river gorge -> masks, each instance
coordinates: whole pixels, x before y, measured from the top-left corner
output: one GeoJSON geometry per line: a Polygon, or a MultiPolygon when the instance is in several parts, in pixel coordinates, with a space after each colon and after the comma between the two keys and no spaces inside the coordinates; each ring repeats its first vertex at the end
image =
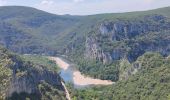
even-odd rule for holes
{"type": "Polygon", "coordinates": [[[91,85],[110,85],[115,83],[113,82],[108,80],[104,80],[96,79],[89,77],[87,77],[81,74],[81,72],[75,69],[73,69],[73,67],[68,63],[64,60],[62,58],[56,57],[49,57],[49,59],[54,60],[58,66],[59,67],[61,68],[60,75],[64,80],[66,82],[70,82],[74,84],[76,86],[82,86],[80,87],[91,85]]]}

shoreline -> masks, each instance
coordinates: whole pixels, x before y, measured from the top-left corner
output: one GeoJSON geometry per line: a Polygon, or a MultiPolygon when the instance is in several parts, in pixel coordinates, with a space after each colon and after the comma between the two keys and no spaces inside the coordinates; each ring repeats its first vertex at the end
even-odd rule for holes
{"type": "Polygon", "coordinates": [[[68,69],[70,65],[60,58],[58,57],[49,57],[49,59],[55,61],[59,68],[64,69],[62,70],[67,70],[68,69]]]}
{"type": "Polygon", "coordinates": [[[73,78],[74,84],[81,86],[92,85],[110,85],[114,84],[114,82],[107,80],[96,79],[89,77],[87,77],[83,75],[78,71],[76,71],[73,73],[74,77],[73,78]]]}
{"type": "MultiPolygon", "coordinates": [[[[74,84],[80,86],[95,85],[111,85],[115,83],[109,80],[107,80],[95,79],[87,76],[87,77],[82,74],[81,73],[81,72],[77,70],[73,70],[73,80],[74,84]]],[[[71,66],[69,64],[60,58],[58,57],[49,57],[49,59],[55,61],[58,66],[59,67],[64,70],[66,70],[71,66]]]]}

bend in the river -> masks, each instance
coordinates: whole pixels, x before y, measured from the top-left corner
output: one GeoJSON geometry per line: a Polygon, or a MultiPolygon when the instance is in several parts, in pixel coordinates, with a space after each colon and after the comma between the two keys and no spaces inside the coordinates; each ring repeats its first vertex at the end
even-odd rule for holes
{"type": "Polygon", "coordinates": [[[110,85],[114,84],[114,82],[107,80],[96,79],[89,77],[87,77],[81,74],[81,72],[77,70],[69,69],[70,68],[70,64],[69,64],[62,59],[58,57],[49,57],[49,59],[54,60],[56,63],[63,71],[64,72],[67,74],[68,74],[67,71],[67,70],[71,70],[72,75],[68,75],[64,77],[66,77],[69,76],[67,77],[71,76],[73,81],[73,84],[79,86],[95,85],[110,85]]]}

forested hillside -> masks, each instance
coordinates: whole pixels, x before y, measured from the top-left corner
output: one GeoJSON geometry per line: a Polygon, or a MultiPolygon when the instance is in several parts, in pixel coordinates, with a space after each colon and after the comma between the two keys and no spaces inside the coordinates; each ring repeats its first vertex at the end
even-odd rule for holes
{"type": "Polygon", "coordinates": [[[6,48],[10,49],[15,52],[22,53],[42,54],[44,53],[47,54],[56,54],[57,51],[56,38],[62,38],[57,36],[60,34],[68,33],[66,32],[79,21],[79,18],[75,16],[73,19],[72,16],[59,16],[47,13],[33,8],[25,7],[11,6],[7,6],[9,7],[0,7],[0,21],[1,19],[0,26],[1,30],[0,31],[0,35],[1,35],[0,39],[0,43],[4,45],[6,48]]]}
{"type": "Polygon", "coordinates": [[[103,14],[84,16],[58,15],[51,14],[43,11],[28,7],[14,6],[8,6],[4,7],[0,7],[0,44],[6,48],[16,53],[25,54],[21,56],[11,53],[5,49],[0,47],[0,84],[0,99],[3,98],[15,100],[30,98],[31,100],[44,99],[65,100],[64,88],[61,83],[62,80],[57,73],[58,69],[54,63],[39,55],[50,55],[54,56],[59,55],[64,55],[64,57],[74,63],[76,68],[86,75],[96,78],[111,80],[117,83],[110,86],[100,86],[84,89],[74,89],[70,84],[70,90],[73,100],[153,100],[163,100],[170,99],[170,73],[170,57],[169,59],[170,51],[170,7],[169,7],[146,11],[122,13],[107,14],[103,14]],[[33,56],[28,54],[37,54],[33,56]]]}
{"type": "Polygon", "coordinates": [[[169,7],[152,10],[148,11],[134,12],[125,13],[105,14],[82,16],[60,15],[56,15],[47,13],[33,8],[16,6],[11,6],[9,7],[0,7],[0,19],[2,20],[0,23],[0,44],[13,51],[24,54],[28,54],[57,55],[66,55],[66,57],[77,65],[76,67],[83,73],[91,76],[97,78],[104,79],[108,79],[114,81],[118,81],[121,74],[120,63],[123,60],[132,63],[140,56],[147,52],[158,52],[162,55],[166,57],[170,54],[170,39],[169,35],[170,29],[170,9],[169,7]]]}
{"type": "MultiPolygon", "coordinates": [[[[28,99],[33,100],[55,100],[57,99],[62,100],[66,100],[65,93],[65,91],[61,83],[62,80],[58,74],[56,73],[55,68],[53,68],[53,70],[50,69],[55,66],[56,68],[55,63],[45,60],[46,62],[39,64],[39,63],[31,62],[31,59],[34,59],[34,57],[31,58],[29,57],[30,60],[26,60],[27,57],[24,57],[24,58],[14,54],[1,47],[0,48],[0,95],[0,99],[3,100],[7,99],[8,100],[24,100],[28,99]]],[[[42,58],[40,59],[44,59],[46,58],[42,58]]],[[[38,62],[38,58],[37,61],[38,62]]]]}
{"type": "MultiPolygon", "coordinates": [[[[120,63],[122,60],[127,61],[132,64],[138,57],[142,55],[146,52],[158,52],[165,57],[170,54],[170,40],[169,36],[170,32],[170,19],[169,8],[164,8],[155,10],[143,12],[136,12],[120,14],[116,14],[110,15],[112,14],[100,15],[96,15],[96,19],[100,16],[104,18],[102,20],[93,26],[87,34],[82,40],[82,42],[74,42],[72,46],[69,45],[69,49],[66,50],[66,55],[68,55],[69,59],[73,59],[73,61],[77,63],[80,71],[88,75],[90,75],[96,78],[107,79],[114,81],[119,80],[120,73],[121,71],[120,67],[121,67],[120,63]]],[[[88,18],[94,18],[95,16],[88,16],[88,18]]]]}
{"type": "MultiPolygon", "coordinates": [[[[72,96],[73,100],[120,100],[169,100],[170,98],[170,58],[165,58],[159,54],[157,53],[145,53],[144,55],[139,57],[135,63],[131,64],[136,66],[135,68],[139,70],[136,73],[136,74],[131,75],[128,80],[122,80],[118,81],[115,85],[109,86],[101,86],[92,88],[82,89],[76,89],[70,88],[71,93],[72,91],[72,96]]],[[[128,68],[125,70],[133,72],[136,70],[133,68],[128,68]]]]}

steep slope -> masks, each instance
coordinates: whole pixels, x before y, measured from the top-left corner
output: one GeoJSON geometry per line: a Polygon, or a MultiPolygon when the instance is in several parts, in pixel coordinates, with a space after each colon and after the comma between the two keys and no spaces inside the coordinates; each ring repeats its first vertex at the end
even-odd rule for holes
{"type": "Polygon", "coordinates": [[[13,7],[0,7],[0,19],[3,20],[0,24],[1,31],[0,34],[0,43],[15,52],[22,53],[37,54],[58,55],[66,55],[66,57],[76,63],[79,70],[85,74],[87,74],[96,78],[107,79],[114,81],[119,80],[120,72],[120,61],[125,59],[131,63],[135,61],[140,56],[149,51],[154,52],[158,52],[167,57],[170,53],[170,39],[169,35],[170,29],[170,9],[169,7],[152,10],[148,11],[134,12],[122,13],[108,14],[104,14],[85,16],[74,16],[64,15],[62,16],[50,14],[33,8],[12,6],[13,7]]]}
{"type": "Polygon", "coordinates": [[[54,66],[46,65],[42,65],[28,61],[24,61],[24,59],[7,51],[6,49],[0,47],[0,70],[1,68],[0,77],[0,99],[6,99],[4,98],[11,100],[22,100],[30,98],[32,100],[40,100],[44,99],[53,100],[59,99],[60,100],[66,100],[64,88],[61,81],[62,81],[59,75],[54,71],[50,71],[48,68],[54,66]]]}
{"type": "Polygon", "coordinates": [[[133,65],[137,66],[135,67],[140,69],[137,73],[131,76],[126,80],[122,80],[117,82],[115,85],[106,87],[98,87],[83,89],[71,89],[72,93],[72,98],[74,98],[74,100],[87,100],[91,99],[102,100],[169,100],[170,98],[170,74],[170,60],[169,58],[165,58],[158,53],[154,53],[148,52],[150,53],[146,53],[138,58],[136,62],[133,63],[133,65]]]}
{"type": "Polygon", "coordinates": [[[0,7],[0,16],[1,14],[0,21],[1,19],[0,28],[1,28],[0,33],[1,37],[0,38],[0,43],[4,45],[13,51],[21,53],[39,53],[53,54],[57,52],[55,47],[53,46],[56,44],[56,40],[58,37],[59,39],[58,34],[64,34],[65,33],[76,24],[79,20],[79,18],[75,16],[74,19],[72,16],[66,15],[60,16],[47,13],[33,8],[17,6],[10,6],[6,7],[0,7]]]}
{"type": "MultiPolygon", "coordinates": [[[[110,17],[106,17],[102,18],[105,20],[99,22],[94,26],[89,31],[83,41],[84,42],[75,42],[72,46],[68,46],[70,47],[67,51],[67,55],[69,55],[69,58],[76,62],[79,66],[79,70],[86,74],[103,79],[109,79],[115,81],[119,79],[120,66],[119,65],[120,60],[125,59],[131,62],[131,63],[135,61],[138,57],[149,51],[152,52],[158,52],[162,54],[164,56],[168,56],[170,53],[170,44],[169,46],[170,40],[169,36],[170,30],[170,16],[168,12],[170,9],[168,8],[154,10],[150,11],[142,12],[137,12],[121,14],[113,14],[112,17],[108,15],[110,17]]],[[[92,17],[94,18],[94,16],[89,16],[89,18],[92,17]]]]}

